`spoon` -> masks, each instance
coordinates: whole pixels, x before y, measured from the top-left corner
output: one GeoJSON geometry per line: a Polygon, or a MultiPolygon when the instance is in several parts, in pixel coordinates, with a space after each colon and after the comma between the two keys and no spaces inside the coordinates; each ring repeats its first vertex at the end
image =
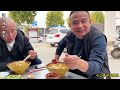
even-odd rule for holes
{"type": "Polygon", "coordinates": [[[31,55],[30,54],[22,61],[26,61],[31,55]]]}

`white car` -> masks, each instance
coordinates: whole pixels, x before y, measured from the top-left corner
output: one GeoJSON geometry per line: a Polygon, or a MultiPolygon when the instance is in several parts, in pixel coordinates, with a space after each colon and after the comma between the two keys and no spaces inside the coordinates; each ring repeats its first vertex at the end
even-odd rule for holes
{"type": "Polygon", "coordinates": [[[54,46],[66,35],[68,31],[69,31],[71,30],[65,27],[53,27],[55,28],[51,28],[50,27],[49,32],[47,35],[46,39],[46,43],[48,43],[52,46],[54,46]]]}

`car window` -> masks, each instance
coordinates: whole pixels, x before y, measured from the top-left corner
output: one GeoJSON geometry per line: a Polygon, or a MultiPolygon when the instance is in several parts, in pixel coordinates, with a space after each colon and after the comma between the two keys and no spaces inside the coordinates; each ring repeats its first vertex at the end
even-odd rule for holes
{"type": "Polygon", "coordinates": [[[71,30],[68,29],[61,29],[60,32],[64,34],[68,34],[66,33],[71,30]]]}
{"type": "Polygon", "coordinates": [[[53,29],[49,31],[49,34],[53,34],[58,33],[58,29],[53,29]]]}

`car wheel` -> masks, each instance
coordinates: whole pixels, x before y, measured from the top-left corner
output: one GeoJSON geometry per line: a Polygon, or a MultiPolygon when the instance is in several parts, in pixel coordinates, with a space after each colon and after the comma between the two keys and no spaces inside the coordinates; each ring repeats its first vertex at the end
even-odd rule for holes
{"type": "Polygon", "coordinates": [[[51,46],[55,46],[55,44],[51,44],[51,46]]]}
{"type": "Polygon", "coordinates": [[[42,40],[37,41],[40,43],[42,43],[42,40]]]}
{"type": "Polygon", "coordinates": [[[120,49],[116,48],[118,49],[114,49],[111,53],[111,55],[112,57],[118,59],[116,58],[120,58],[120,49]]]}

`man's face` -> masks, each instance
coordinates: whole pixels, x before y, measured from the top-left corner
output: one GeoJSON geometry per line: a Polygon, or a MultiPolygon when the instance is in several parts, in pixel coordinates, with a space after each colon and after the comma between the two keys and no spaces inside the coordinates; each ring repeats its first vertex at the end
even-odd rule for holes
{"type": "Polygon", "coordinates": [[[10,43],[15,40],[17,34],[16,27],[15,23],[12,23],[12,22],[11,23],[9,22],[9,23],[6,23],[6,28],[5,28],[5,32],[4,32],[4,29],[2,27],[0,27],[0,33],[1,33],[1,36],[0,36],[6,43],[10,43]],[[5,34],[4,34],[5,33],[5,34]]]}
{"type": "Polygon", "coordinates": [[[81,12],[76,12],[71,15],[70,18],[70,26],[72,31],[76,36],[76,37],[81,39],[81,37],[82,39],[84,35],[85,36],[90,30],[91,23],[90,18],[88,13],[84,11],[79,11],[81,12]]]}

